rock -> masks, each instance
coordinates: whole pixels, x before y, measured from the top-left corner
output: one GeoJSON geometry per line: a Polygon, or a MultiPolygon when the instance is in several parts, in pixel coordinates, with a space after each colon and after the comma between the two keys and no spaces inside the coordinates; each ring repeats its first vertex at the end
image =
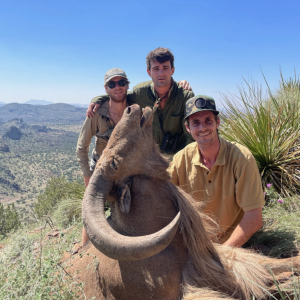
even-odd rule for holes
{"type": "Polygon", "coordinates": [[[30,234],[34,234],[38,233],[42,230],[44,229],[42,228],[39,228],[35,229],[32,231],[27,232],[30,234]]]}
{"type": "Polygon", "coordinates": [[[53,228],[49,233],[48,231],[47,236],[50,237],[59,237],[59,234],[60,232],[58,228],[53,228]]]}
{"type": "Polygon", "coordinates": [[[80,248],[81,250],[82,248],[81,244],[77,243],[73,246],[73,249],[71,250],[71,254],[73,254],[73,255],[79,252],[80,248]]]}
{"type": "Polygon", "coordinates": [[[22,135],[22,133],[20,129],[15,126],[11,126],[3,136],[4,137],[6,137],[13,140],[20,140],[22,135]]]}

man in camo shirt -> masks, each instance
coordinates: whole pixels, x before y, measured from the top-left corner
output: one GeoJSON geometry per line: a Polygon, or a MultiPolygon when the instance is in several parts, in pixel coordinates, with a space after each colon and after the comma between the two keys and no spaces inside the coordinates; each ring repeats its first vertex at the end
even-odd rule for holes
{"type": "MultiPolygon", "coordinates": [[[[113,129],[120,120],[127,105],[126,99],[129,82],[126,74],[122,69],[114,68],[106,72],[104,79],[105,83],[104,87],[109,97],[109,98],[103,101],[95,113],[94,118],[86,118],[79,136],[76,152],[78,161],[81,167],[84,178],[85,187],[87,187],[95,166],[103,151],[107,143],[113,129]],[[96,136],[95,143],[95,148],[94,148],[90,165],[88,156],[90,143],[94,135],[96,136]]],[[[82,246],[86,244],[89,240],[84,228],[83,227],[82,236],[82,246]]]]}

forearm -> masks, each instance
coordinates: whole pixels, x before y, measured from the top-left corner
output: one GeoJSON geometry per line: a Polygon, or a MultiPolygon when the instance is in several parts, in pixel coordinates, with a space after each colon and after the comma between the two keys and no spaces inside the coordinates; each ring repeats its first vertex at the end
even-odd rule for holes
{"type": "Polygon", "coordinates": [[[97,127],[97,120],[98,114],[96,117],[92,119],[86,118],[80,133],[77,144],[76,151],[77,160],[82,170],[83,176],[87,177],[91,176],[92,172],[90,170],[89,163],[89,159],[88,155],[89,151],[89,147],[93,136],[95,135],[97,127]]]}
{"type": "Polygon", "coordinates": [[[77,160],[82,170],[82,173],[84,177],[90,177],[92,173],[90,170],[89,163],[88,153],[88,149],[78,149],[77,147],[76,154],[77,156],[77,160]]]}
{"type": "Polygon", "coordinates": [[[249,240],[252,235],[261,228],[263,224],[262,221],[262,217],[261,208],[257,208],[247,212],[245,214],[241,221],[232,233],[230,237],[223,245],[235,247],[240,247],[249,240]]]}

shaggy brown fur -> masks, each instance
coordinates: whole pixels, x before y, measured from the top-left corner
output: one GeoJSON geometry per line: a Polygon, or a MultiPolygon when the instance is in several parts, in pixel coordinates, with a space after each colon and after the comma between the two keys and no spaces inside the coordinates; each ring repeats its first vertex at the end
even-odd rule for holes
{"type": "MultiPolygon", "coordinates": [[[[251,299],[252,294],[259,298],[263,298],[266,293],[267,286],[272,280],[270,273],[261,265],[256,262],[261,256],[252,253],[240,248],[234,248],[222,246],[217,244],[213,245],[209,239],[207,234],[203,229],[202,222],[204,221],[204,228],[213,235],[215,226],[209,219],[195,209],[195,202],[192,197],[179,188],[175,189],[171,183],[169,183],[169,190],[177,199],[181,213],[181,222],[180,226],[183,237],[189,253],[189,263],[183,273],[185,294],[190,295],[195,293],[196,287],[202,288],[207,286],[212,290],[217,291],[237,299],[251,299]]],[[[202,297],[202,291],[198,290],[198,295],[202,297]]],[[[210,295],[208,291],[205,292],[206,297],[210,295]]],[[[215,293],[210,294],[215,297],[215,293]]]]}
{"type": "MultiPolygon", "coordinates": [[[[151,257],[135,261],[118,261],[110,258],[101,253],[92,246],[86,251],[89,255],[77,256],[72,263],[71,273],[75,275],[77,270],[81,271],[78,276],[86,283],[85,288],[88,297],[94,296],[98,299],[115,299],[122,300],[141,299],[182,300],[203,299],[252,299],[252,295],[262,299],[265,294],[264,290],[271,279],[263,264],[257,263],[262,257],[240,249],[235,249],[213,244],[211,240],[215,233],[216,226],[213,221],[199,212],[193,198],[168,181],[169,177],[166,170],[168,163],[159,152],[153,140],[152,133],[152,122],[153,116],[151,110],[145,109],[143,120],[137,110],[133,107],[124,112],[123,117],[116,127],[100,160],[97,167],[102,176],[115,183],[109,198],[112,214],[108,222],[115,231],[126,236],[142,236],[154,233],[165,227],[175,216],[179,210],[182,214],[179,229],[171,243],[161,252],[151,257]],[[131,205],[129,213],[125,214],[121,211],[118,200],[118,188],[130,182],[131,205]]],[[[90,183],[100,191],[103,186],[97,186],[97,178],[95,174],[90,183]]]]}

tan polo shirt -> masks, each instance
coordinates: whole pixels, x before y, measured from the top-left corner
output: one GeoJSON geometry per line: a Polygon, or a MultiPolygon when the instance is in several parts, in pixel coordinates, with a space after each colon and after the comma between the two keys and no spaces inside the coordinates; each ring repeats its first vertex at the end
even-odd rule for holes
{"type": "Polygon", "coordinates": [[[213,217],[219,224],[225,235],[220,238],[220,242],[226,241],[241,220],[245,212],[260,207],[264,205],[264,198],[260,176],[256,162],[250,151],[245,147],[237,143],[232,143],[219,137],[220,143],[220,150],[216,162],[211,171],[204,165],[201,162],[199,150],[196,142],[190,144],[175,155],[171,164],[168,170],[171,176],[171,180],[175,185],[179,186],[192,195],[196,201],[203,201],[201,208],[203,212],[213,217]]]}
{"type": "Polygon", "coordinates": [[[76,153],[78,162],[81,167],[82,171],[84,177],[90,177],[94,173],[90,170],[89,163],[89,159],[88,155],[89,151],[89,147],[93,136],[96,136],[95,141],[95,147],[93,151],[93,155],[96,160],[98,160],[106,146],[109,139],[112,131],[115,126],[115,124],[109,116],[108,100],[101,103],[101,105],[96,112],[94,118],[86,118],[79,136],[77,146],[76,153]]]}

